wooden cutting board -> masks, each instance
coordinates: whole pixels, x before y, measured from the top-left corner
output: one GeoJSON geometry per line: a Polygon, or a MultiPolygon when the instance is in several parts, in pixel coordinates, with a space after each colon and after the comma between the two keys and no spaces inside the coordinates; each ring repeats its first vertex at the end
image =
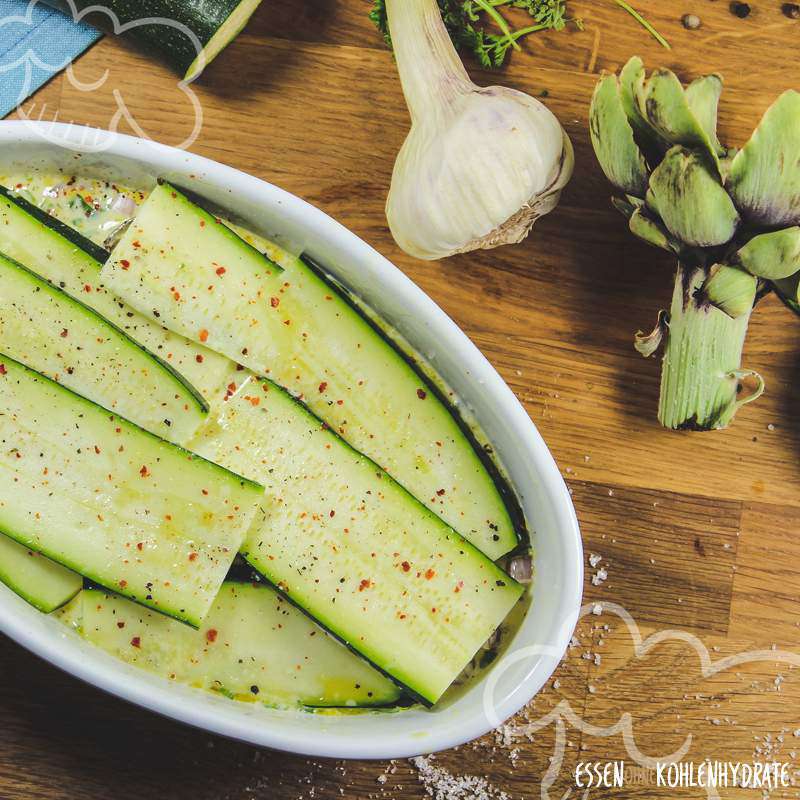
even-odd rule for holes
{"type": "MultiPolygon", "coordinates": [[[[564,124],[576,147],[577,170],[557,212],[539,222],[529,240],[518,246],[462,256],[438,263],[419,263],[399,252],[387,231],[383,211],[393,160],[409,124],[391,56],[367,19],[367,0],[267,0],[246,31],[194,87],[202,109],[202,128],[192,150],[272,181],[324,209],[392,259],[457,321],[507,380],[543,434],[573,492],[587,551],[585,599],[624,607],[583,618],[573,648],[544,692],[503,732],[419,764],[323,762],[273,753],[208,736],[127,705],[58,672],[4,638],[0,652],[0,799],[5,800],[142,800],[246,800],[250,798],[422,798],[435,785],[451,787],[445,798],[497,797],[577,796],[573,772],[580,761],[663,757],[688,745],[687,759],[799,761],[800,672],[788,661],[800,651],[800,484],[798,402],[800,383],[800,323],[772,296],[760,303],[750,327],[744,363],[764,374],[766,396],[741,412],[731,430],[707,434],[666,432],[655,423],[659,364],[634,352],[633,333],[650,326],[669,298],[673,267],[669,257],[634,241],[608,202],[609,189],[593,158],[586,131],[589,100],[600,69],[617,69],[635,52],[651,67],[668,66],[684,78],[719,70],[727,82],[720,115],[722,141],[740,145],[778,92],[800,84],[796,62],[800,23],[782,13],[780,0],[754,0],[746,20],[731,14],[727,0],[637,0],[635,4],[673,45],[667,52],[610,0],[570,0],[571,12],[585,21],[584,29],[532,36],[502,74],[474,74],[479,83],[502,82],[543,98],[564,124]],[[700,17],[701,28],[687,31],[680,20],[689,11],[700,17]],[[630,736],[619,733],[619,720],[629,721],[630,736]],[[591,581],[602,567],[608,578],[591,581]]],[[[24,106],[29,115],[108,127],[118,107],[112,90],[118,90],[133,121],[120,125],[176,145],[192,134],[194,108],[169,71],[106,38],[77,62],[72,75],[59,76],[24,106]],[[107,71],[106,84],[87,92],[107,71]]],[[[702,789],[657,790],[633,770],[624,789],[592,791],[592,797],[706,796],[702,789]]],[[[722,797],[754,797],[753,791],[722,790],[722,797]]],[[[772,797],[795,796],[796,790],[780,790],[772,797]]]]}

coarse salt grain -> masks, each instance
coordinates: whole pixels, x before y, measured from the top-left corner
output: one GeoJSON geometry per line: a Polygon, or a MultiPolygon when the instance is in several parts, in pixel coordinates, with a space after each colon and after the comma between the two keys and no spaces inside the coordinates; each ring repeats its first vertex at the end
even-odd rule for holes
{"type": "Polygon", "coordinates": [[[607,569],[602,568],[592,577],[591,581],[593,585],[598,586],[602,584],[606,580],[608,576],[607,569]]]}
{"type": "Polygon", "coordinates": [[[429,756],[420,756],[411,759],[411,764],[418,770],[418,778],[428,796],[436,800],[510,800],[509,795],[491,785],[486,778],[469,775],[454,775],[446,770],[433,764],[433,758],[429,756]]]}

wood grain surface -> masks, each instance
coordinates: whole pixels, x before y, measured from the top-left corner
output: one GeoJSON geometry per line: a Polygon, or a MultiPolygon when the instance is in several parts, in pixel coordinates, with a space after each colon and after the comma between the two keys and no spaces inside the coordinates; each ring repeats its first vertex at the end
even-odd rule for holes
{"type": "MultiPolygon", "coordinates": [[[[618,68],[635,52],[688,78],[713,70],[726,77],[720,122],[722,141],[740,145],[778,92],[800,84],[796,64],[800,22],[783,14],[780,0],[751,0],[752,13],[744,20],[731,13],[727,0],[636,0],[635,4],[673,44],[671,52],[662,48],[611,0],[569,0],[586,27],[532,36],[502,74],[473,73],[480,83],[502,82],[541,97],[560,118],[576,146],[577,168],[558,210],[538,223],[530,239],[518,246],[423,264],[402,254],[389,236],[383,211],[393,160],[409,125],[391,55],[367,20],[367,0],[267,0],[243,34],[194,85],[203,113],[202,131],[191,149],[274,182],[324,209],[393,260],[457,321],[507,380],[545,437],[572,490],[588,554],[602,557],[594,568],[587,563],[585,601],[604,605],[581,620],[573,646],[547,688],[504,730],[427,762],[456,776],[481,776],[486,784],[442,798],[579,796],[572,773],[578,761],[661,757],[688,746],[686,759],[779,760],[800,764],[800,675],[791,661],[800,654],[800,422],[800,323],[772,296],[761,302],[750,326],[743,364],[763,373],[768,387],[764,398],[742,410],[731,430],[707,434],[666,432],[655,423],[659,363],[634,352],[632,334],[651,325],[670,297],[671,258],[634,241],[608,202],[609,189],[595,162],[586,133],[589,101],[599,70],[618,68]],[[680,20],[689,11],[701,17],[701,28],[687,31],[680,20]],[[608,578],[591,582],[601,568],[608,578]]],[[[437,794],[419,764],[318,761],[278,754],[209,736],[140,710],[69,678],[3,638],[0,650],[0,800],[204,800],[378,798],[409,800],[437,794]]],[[[192,132],[193,107],[168,70],[107,37],[24,105],[27,114],[108,127],[118,108],[114,90],[123,98],[133,123],[155,139],[178,144],[192,132]],[[108,70],[105,86],[89,92],[79,85],[96,81],[108,70]]],[[[589,797],[703,797],[704,789],[656,790],[645,773],[633,773],[624,789],[592,791],[589,797]]],[[[721,797],[759,797],[753,790],[727,789],[721,797]]],[[[771,792],[773,797],[797,797],[794,787],[771,792]]]]}

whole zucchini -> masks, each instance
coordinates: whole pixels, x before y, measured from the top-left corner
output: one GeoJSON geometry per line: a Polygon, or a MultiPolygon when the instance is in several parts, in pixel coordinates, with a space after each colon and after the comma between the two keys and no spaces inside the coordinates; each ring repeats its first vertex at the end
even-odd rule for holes
{"type": "MultiPolygon", "coordinates": [[[[262,0],[103,0],[102,6],[106,11],[93,11],[85,17],[85,21],[107,32],[120,35],[142,49],[160,57],[179,72],[185,80],[192,80],[239,34],[262,0]]],[[[98,9],[98,4],[92,0],[73,0],[74,8],[80,13],[89,8],[98,9]]],[[[63,0],[44,0],[50,5],[71,15],[70,4],[63,0]]]]}

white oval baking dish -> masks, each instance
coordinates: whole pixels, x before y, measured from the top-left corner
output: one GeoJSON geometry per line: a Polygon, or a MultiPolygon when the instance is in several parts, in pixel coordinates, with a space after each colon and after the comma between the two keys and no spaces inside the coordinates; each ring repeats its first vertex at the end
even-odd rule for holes
{"type": "Polygon", "coordinates": [[[269,709],[229,700],[166,681],[125,664],[88,645],[55,620],[45,617],[0,584],[0,629],[29,650],[62,669],[117,696],[190,725],[258,745],[313,756],[344,758],[398,758],[441,750],[476,738],[510,717],[539,691],[559,662],[569,642],[580,608],[584,559],[578,525],[568,491],[544,441],[516,397],[485,358],[448,316],[400,271],[357,236],[303,200],[252,176],[181,150],[122,135],[101,134],[76,126],[9,121],[0,123],[0,170],[6,172],[15,164],[114,178],[131,186],[151,185],[157,175],[191,188],[242,219],[252,230],[274,238],[294,251],[306,251],[367,302],[419,352],[425,355],[474,415],[494,449],[520,499],[533,533],[535,572],[531,604],[508,649],[478,681],[436,709],[335,716],[269,709]],[[86,142],[102,142],[87,149],[86,142]]]}

